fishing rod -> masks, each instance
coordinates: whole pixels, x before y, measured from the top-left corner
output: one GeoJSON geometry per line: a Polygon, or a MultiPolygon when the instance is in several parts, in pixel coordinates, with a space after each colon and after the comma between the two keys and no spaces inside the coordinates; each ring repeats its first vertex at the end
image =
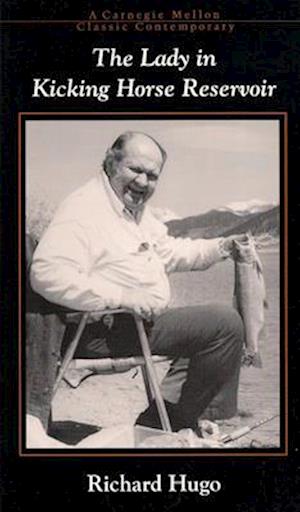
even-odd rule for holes
{"type": "Polygon", "coordinates": [[[275,415],[270,416],[254,423],[254,424],[250,426],[246,426],[233,431],[231,434],[227,434],[223,435],[220,439],[221,442],[225,444],[233,441],[247,434],[253,430],[274,419],[279,416],[279,414],[275,414],[275,415]]]}

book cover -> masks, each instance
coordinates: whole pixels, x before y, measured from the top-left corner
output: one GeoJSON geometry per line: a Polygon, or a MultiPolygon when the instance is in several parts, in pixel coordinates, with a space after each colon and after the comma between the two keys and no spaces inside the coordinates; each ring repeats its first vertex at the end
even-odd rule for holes
{"type": "Polygon", "coordinates": [[[300,9],[299,2],[255,3],[206,2],[170,3],[90,2],[83,5],[10,2],[1,9],[1,205],[2,209],[1,376],[1,496],[4,511],[51,505],[70,508],[76,504],[119,511],[138,506],[143,510],[178,510],[185,506],[210,510],[297,510],[299,506],[299,400],[297,392],[298,322],[297,263],[299,259],[298,229],[299,51],[300,9]],[[237,319],[237,310],[243,322],[244,340],[243,355],[232,348],[237,319]],[[156,410],[147,423],[142,413],[152,400],[156,410]],[[137,297],[123,292],[134,287],[137,297]]]}

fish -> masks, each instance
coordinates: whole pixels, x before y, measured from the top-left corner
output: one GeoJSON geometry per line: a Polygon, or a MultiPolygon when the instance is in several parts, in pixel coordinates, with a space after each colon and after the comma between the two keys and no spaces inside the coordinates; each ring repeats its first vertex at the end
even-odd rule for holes
{"type": "Polygon", "coordinates": [[[233,245],[234,272],[235,276],[233,305],[239,313],[243,321],[245,333],[245,341],[244,354],[242,360],[243,366],[253,366],[258,368],[262,368],[262,361],[259,349],[260,344],[263,340],[265,331],[265,309],[267,308],[266,289],[263,274],[263,267],[260,259],[256,251],[254,238],[250,234],[246,234],[244,242],[234,240],[233,245]]]}

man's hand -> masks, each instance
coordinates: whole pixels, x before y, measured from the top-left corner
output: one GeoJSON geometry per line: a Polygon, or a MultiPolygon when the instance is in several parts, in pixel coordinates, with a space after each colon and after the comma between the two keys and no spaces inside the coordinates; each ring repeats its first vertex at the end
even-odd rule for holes
{"type": "Polygon", "coordinates": [[[131,310],[144,318],[150,320],[155,316],[161,314],[165,308],[165,306],[159,304],[159,302],[145,291],[140,289],[133,289],[135,290],[127,289],[129,290],[124,290],[122,296],[121,307],[127,308],[131,310]]]}
{"type": "Polygon", "coordinates": [[[228,254],[228,256],[232,257],[233,255],[234,242],[236,241],[240,243],[246,243],[248,239],[248,235],[246,234],[236,234],[238,235],[233,235],[226,237],[223,238],[222,243],[222,248],[224,252],[228,254]]]}

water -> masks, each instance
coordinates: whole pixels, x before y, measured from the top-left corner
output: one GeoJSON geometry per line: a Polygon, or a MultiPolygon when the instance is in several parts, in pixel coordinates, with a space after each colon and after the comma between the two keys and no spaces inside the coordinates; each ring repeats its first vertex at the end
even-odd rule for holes
{"type": "MultiPolygon", "coordinates": [[[[280,281],[279,268],[279,252],[270,252],[260,254],[263,265],[267,294],[268,308],[265,312],[265,338],[261,346],[261,353],[263,364],[263,369],[249,368],[243,368],[241,374],[239,397],[239,408],[251,412],[254,416],[246,423],[251,423],[267,416],[279,413],[280,401],[280,322],[279,285],[280,281]]],[[[234,266],[232,261],[226,261],[212,267],[205,271],[186,272],[173,274],[171,280],[173,298],[172,306],[180,306],[198,304],[205,302],[221,302],[232,303],[232,299],[234,284],[234,266]]],[[[279,445],[279,420],[274,420],[254,432],[254,436],[264,443],[270,443],[279,445]]]]}

